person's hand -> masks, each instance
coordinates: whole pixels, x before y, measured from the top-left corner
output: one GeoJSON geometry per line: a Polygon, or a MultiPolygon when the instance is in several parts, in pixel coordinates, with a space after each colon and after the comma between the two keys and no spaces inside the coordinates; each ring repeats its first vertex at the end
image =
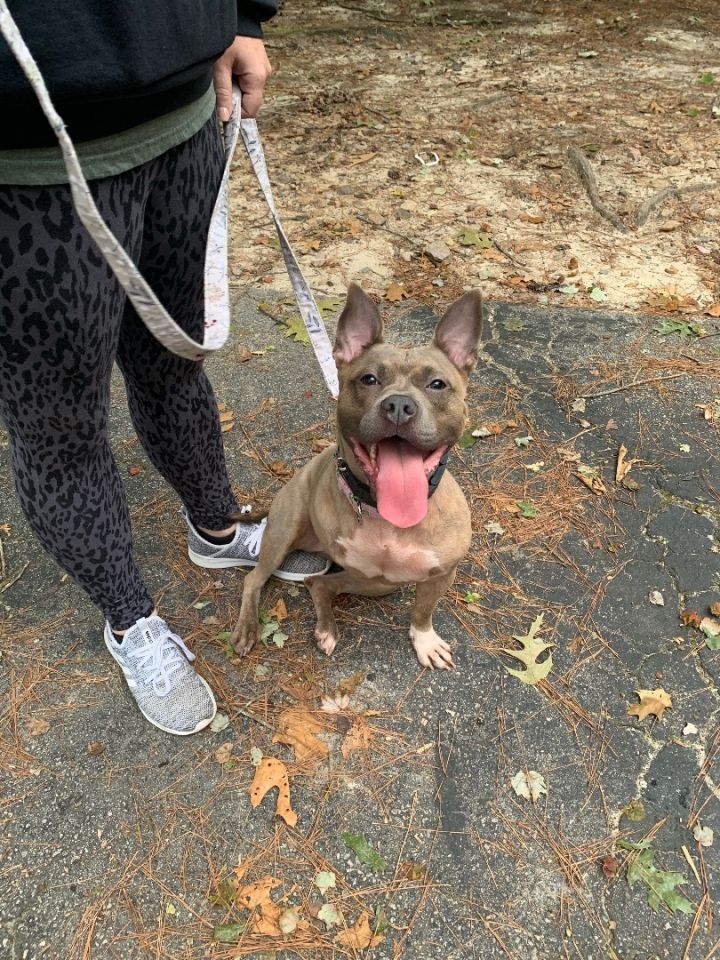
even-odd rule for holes
{"type": "Polygon", "coordinates": [[[232,82],[235,75],[241,91],[241,108],[243,117],[255,117],[262,103],[265,84],[272,72],[272,68],[266,53],[263,41],[257,38],[238,36],[233,43],[216,62],[214,66],[213,78],[217,101],[216,107],[218,118],[224,122],[230,119],[232,108],[232,82]]]}

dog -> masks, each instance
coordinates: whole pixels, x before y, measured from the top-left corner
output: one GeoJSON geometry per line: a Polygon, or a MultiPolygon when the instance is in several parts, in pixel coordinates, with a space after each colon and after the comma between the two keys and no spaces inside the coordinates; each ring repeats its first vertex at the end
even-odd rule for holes
{"type": "Polygon", "coordinates": [[[340,385],[337,407],[337,443],[310,460],[281,490],[271,505],[257,565],[245,578],[240,615],[230,641],[239,656],[251,649],[258,637],[258,613],[261,590],[273,571],[291,550],[323,552],[342,570],[305,579],[318,615],[315,636],[318,647],[329,656],[337,644],[338,630],[331,606],[341,592],[380,597],[404,585],[416,584],[409,634],[419,662],[425,667],[447,669],[454,666],[450,646],[433,630],[432,612],[453,581],[458,564],[470,548],[471,526],[469,507],[459,486],[444,464],[466,426],[466,382],[476,363],[482,325],[482,297],[477,291],[468,293],[451,305],[437,325],[431,345],[406,348],[384,343],[382,319],[374,302],[354,283],[338,322],[334,351],[340,385]]]}

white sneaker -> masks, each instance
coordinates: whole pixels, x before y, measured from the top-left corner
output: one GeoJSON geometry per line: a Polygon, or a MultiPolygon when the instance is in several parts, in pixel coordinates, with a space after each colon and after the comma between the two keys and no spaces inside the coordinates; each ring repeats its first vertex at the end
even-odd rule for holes
{"type": "MultiPolygon", "coordinates": [[[[216,569],[235,567],[256,567],[267,520],[256,523],[238,523],[234,537],[230,543],[222,545],[213,544],[206,540],[192,523],[185,508],[180,511],[188,526],[188,556],[193,563],[203,568],[216,569]]],[[[301,551],[293,551],[283,561],[279,568],[273,571],[273,576],[285,581],[300,582],[311,576],[326,573],[332,564],[324,554],[301,551]]]]}
{"type": "Polygon", "coordinates": [[[203,729],[212,721],[217,709],[213,694],[207,683],[190,664],[195,658],[180,637],[171,632],[165,621],[157,615],[139,619],[125,634],[122,643],[118,643],[108,622],[105,626],[104,637],[106,646],[123,671],[129,688],[145,718],[156,727],[170,734],[188,735],[203,729]]]}

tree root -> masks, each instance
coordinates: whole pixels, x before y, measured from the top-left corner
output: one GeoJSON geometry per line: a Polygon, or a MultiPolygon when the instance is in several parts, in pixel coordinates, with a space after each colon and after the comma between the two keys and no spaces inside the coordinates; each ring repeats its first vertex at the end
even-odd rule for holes
{"type": "MultiPolygon", "coordinates": [[[[594,172],[587,159],[577,147],[569,147],[568,152],[569,160],[577,173],[581,183],[585,189],[593,209],[617,229],[625,233],[631,228],[600,199],[594,172]]],[[[635,229],[644,226],[651,214],[670,198],[678,198],[685,194],[720,189],[720,181],[697,183],[681,187],[670,185],[654,193],[638,207],[633,219],[635,229]]]]}

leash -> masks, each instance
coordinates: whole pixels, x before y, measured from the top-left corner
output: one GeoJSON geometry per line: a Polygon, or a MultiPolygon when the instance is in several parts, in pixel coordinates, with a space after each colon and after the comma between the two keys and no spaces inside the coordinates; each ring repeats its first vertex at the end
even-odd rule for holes
{"type": "Polygon", "coordinates": [[[60,146],[76,212],[148,329],[162,345],[175,354],[196,361],[220,349],[227,342],[230,326],[230,312],[227,262],[228,186],[231,162],[240,133],[272,216],[297,303],[330,393],[337,398],[338,388],[337,372],[332,355],[332,347],[319,310],[280,222],[272,195],[266,164],[255,119],[241,119],[240,90],[234,85],[232,114],[224,129],[225,165],[219,191],[210,221],[204,269],[205,327],[203,343],[197,343],[182,330],[165,309],[100,214],[85,178],[73,144],[52,102],[43,77],[8,8],[6,0],[0,0],[0,31],[35,93],[60,146]]]}

